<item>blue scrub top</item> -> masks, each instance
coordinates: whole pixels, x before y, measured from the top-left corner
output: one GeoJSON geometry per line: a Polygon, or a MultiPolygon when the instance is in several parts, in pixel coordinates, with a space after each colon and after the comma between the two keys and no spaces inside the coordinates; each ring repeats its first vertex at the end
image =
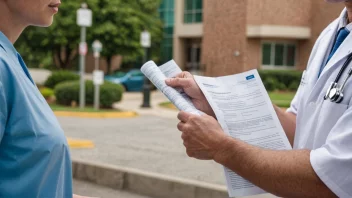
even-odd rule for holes
{"type": "Polygon", "coordinates": [[[32,79],[24,62],[12,44],[4,34],[0,32],[0,198],[72,198],[72,173],[69,149],[64,133],[51,109],[39,91],[32,79]]]}

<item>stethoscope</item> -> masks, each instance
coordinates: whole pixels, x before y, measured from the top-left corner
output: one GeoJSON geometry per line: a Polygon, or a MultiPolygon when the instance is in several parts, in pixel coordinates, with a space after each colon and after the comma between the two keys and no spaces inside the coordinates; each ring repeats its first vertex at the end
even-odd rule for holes
{"type": "Polygon", "coordinates": [[[346,84],[352,74],[352,66],[348,72],[347,76],[343,82],[342,86],[338,86],[340,85],[338,83],[344,72],[348,66],[352,61],[352,53],[350,53],[347,58],[347,59],[339,72],[334,82],[332,83],[327,91],[326,95],[324,96],[324,100],[330,99],[331,102],[340,103],[343,101],[344,97],[343,92],[346,84]]]}

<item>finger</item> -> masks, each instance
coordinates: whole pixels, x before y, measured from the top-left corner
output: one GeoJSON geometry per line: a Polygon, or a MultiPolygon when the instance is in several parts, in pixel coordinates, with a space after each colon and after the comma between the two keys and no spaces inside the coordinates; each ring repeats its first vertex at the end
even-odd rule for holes
{"type": "Polygon", "coordinates": [[[185,130],[185,123],[183,122],[179,122],[177,126],[178,130],[182,132],[185,130]]]}
{"type": "Polygon", "coordinates": [[[175,87],[175,88],[177,87],[185,89],[191,86],[191,83],[193,79],[187,78],[168,78],[170,79],[166,79],[166,81],[165,81],[168,86],[175,87]]]}
{"type": "Polygon", "coordinates": [[[186,123],[192,115],[192,114],[182,111],[178,114],[177,118],[182,122],[186,123]]]}
{"type": "Polygon", "coordinates": [[[180,74],[176,75],[176,78],[193,78],[193,75],[190,73],[186,71],[182,72],[180,74]]]}
{"type": "Polygon", "coordinates": [[[184,133],[182,133],[181,138],[184,142],[186,141],[188,136],[184,133]]]}

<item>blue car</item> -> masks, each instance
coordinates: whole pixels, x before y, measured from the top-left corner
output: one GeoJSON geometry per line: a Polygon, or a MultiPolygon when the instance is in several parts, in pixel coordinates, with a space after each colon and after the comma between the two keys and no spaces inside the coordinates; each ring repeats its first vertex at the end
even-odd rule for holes
{"type": "Polygon", "coordinates": [[[133,69],[135,70],[131,70],[127,73],[123,72],[116,72],[116,73],[111,75],[105,76],[105,80],[110,82],[123,85],[126,91],[141,91],[143,90],[144,78],[144,74],[139,70],[133,69]]]}

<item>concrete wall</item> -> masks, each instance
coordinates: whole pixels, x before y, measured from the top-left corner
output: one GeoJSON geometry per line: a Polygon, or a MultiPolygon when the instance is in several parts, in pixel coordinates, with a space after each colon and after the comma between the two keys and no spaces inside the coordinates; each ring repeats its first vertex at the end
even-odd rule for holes
{"type": "Polygon", "coordinates": [[[227,75],[243,71],[244,69],[246,58],[245,54],[246,48],[246,32],[247,22],[246,15],[247,1],[221,0],[203,0],[203,9],[204,13],[203,20],[204,32],[202,50],[202,64],[204,64],[206,68],[205,75],[214,76],[227,75]],[[235,51],[242,53],[238,56],[234,56],[235,51]]]}

